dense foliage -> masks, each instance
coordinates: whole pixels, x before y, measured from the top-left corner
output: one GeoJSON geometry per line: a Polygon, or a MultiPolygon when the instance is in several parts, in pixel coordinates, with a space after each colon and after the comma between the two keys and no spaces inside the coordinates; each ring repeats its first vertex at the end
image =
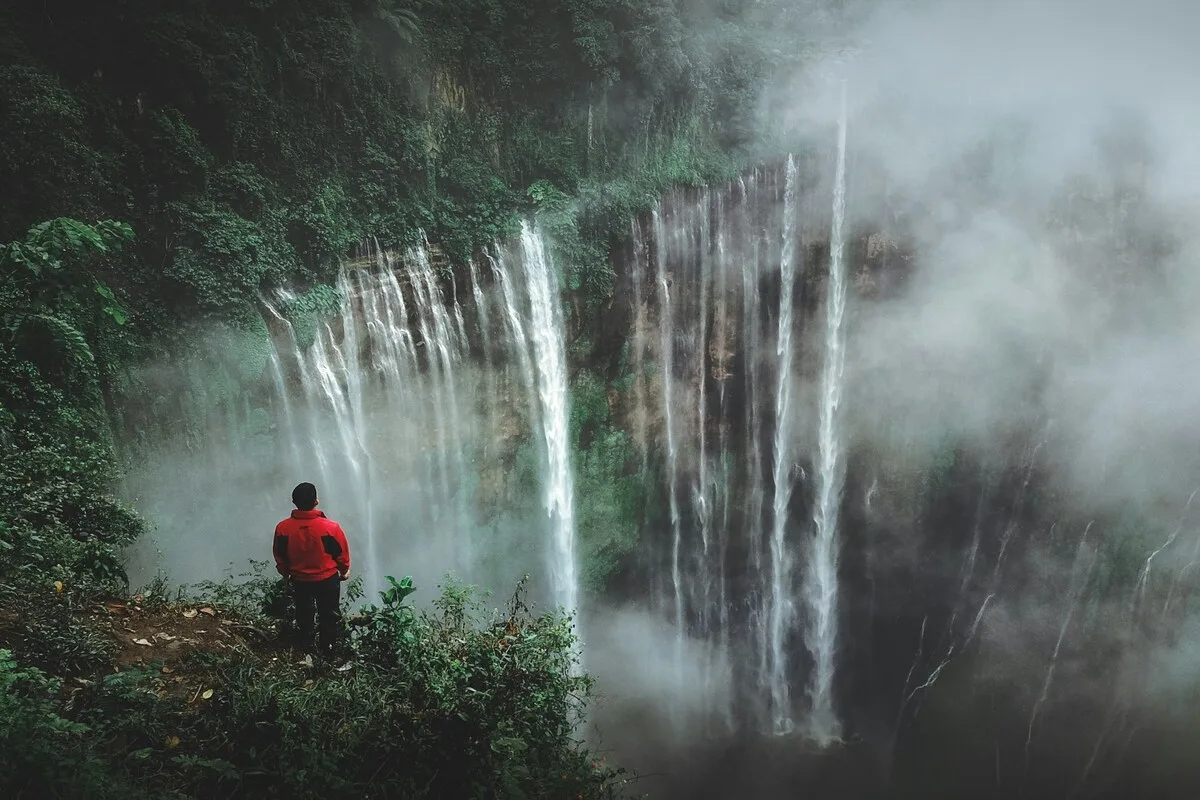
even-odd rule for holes
{"type": "MultiPolygon", "coordinates": [[[[0,357],[11,379],[3,384],[3,507],[0,528],[0,789],[7,795],[49,797],[325,796],[335,790],[366,797],[614,797],[620,788],[619,773],[603,767],[572,739],[592,682],[575,671],[575,641],[568,618],[530,615],[517,592],[506,615],[483,616],[468,589],[447,586],[432,613],[417,613],[403,603],[412,582],[396,582],[359,621],[349,642],[350,668],[337,671],[300,666],[270,631],[261,609],[277,609],[280,584],[258,579],[240,587],[208,586],[206,597],[255,637],[232,651],[200,648],[168,665],[159,661],[120,670],[121,650],[150,644],[116,632],[102,601],[128,592],[120,551],[142,531],[142,520],[111,497],[112,448],[98,386],[127,315],[103,280],[115,246],[131,237],[128,226],[108,222],[93,226],[63,218],[39,225],[0,251],[5,276],[0,357]]],[[[138,611],[185,615],[165,597],[138,596],[138,611]]]]}
{"type": "MultiPolygon", "coordinates": [[[[749,10],[762,3],[725,2],[714,11],[668,1],[575,0],[571,2],[327,0],[161,4],[144,0],[124,0],[114,6],[69,2],[26,4],[0,12],[4,33],[0,115],[0,173],[9,201],[0,211],[0,239],[11,238],[41,219],[66,214],[87,218],[118,215],[143,235],[116,284],[136,298],[134,322],[145,330],[196,311],[233,318],[251,313],[259,287],[291,277],[319,282],[353,247],[373,236],[388,245],[412,240],[422,229],[458,261],[511,230],[512,216],[560,195],[579,199],[588,219],[582,239],[592,248],[606,244],[597,234],[625,231],[616,222],[669,183],[696,182],[730,168],[728,154],[749,143],[756,80],[769,65],[749,10]]],[[[580,267],[603,272],[607,265],[593,251],[580,267]]],[[[604,294],[604,275],[584,275],[581,282],[604,294]]]]}
{"type": "Polygon", "coordinates": [[[70,611],[71,598],[126,589],[121,548],[134,540],[144,529],[140,518],[110,495],[114,462],[102,388],[122,350],[121,328],[127,316],[105,281],[114,259],[114,251],[133,236],[128,226],[110,221],[90,226],[66,217],[35,225],[24,237],[0,249],[0,319],[4,320],[0,338],[0,434],[4,445],[0,461],[0,603],[29,606],[26,613],[9,622],[13,635],[44,663],[61,669],[93,666],[104,658],[106,647],[82,630],[75,638],[51,635],[79,628],[70,611]]]}
{"type": "MultiPolygon", "coordinates": [[[[169,663],[157,658],[65,688],[62,681],[14,660],[11,651],[0,649],[0,786],[7,796],[148,798],[210,796],[319,798],[341,791],[355,797],[608,798],[620,796],[625,779],[572,739],[591,679],[573,673],[575,640],[568,619],[529,614],[519,588],[505,613],[483,614],[467,588],[447,586],[431,613],[419,613],[403,603],[413,584],[407,579],[396,583],[357,620],[349,647],[354,660],[345,669],[307,665],[266,644],[229,653],[199,650],[169,663]]],[[[263,636],[268,622],[258,613],[262,598],[277,589],[262,578],[222,591],[224,621],[263,636]]],[[[144,606],[158,602],[160,615],[197,614],[153,597],[142,597],[144,606]]]]}
{"type": "MultiPolygon", "coordinates": [[[[146,458],[141,446],[156,438],[190,449],[203,439],[213,414],[246,409],[248,447],[261,442],[270,424],[253,394],[262,385],[268,335],[257,303],[262,290],[287,282],[306,291],[293,314],[313,316],[336,299],[330,284],[338,263],[370,239],[390,247],[428,236],[449,258],[445,280],[482,246],[510,234],[519,214],[539,213],[555,236],[575,312],[603,306],[614,292],[609,250],[627,235],[629,218],[667,186],[728,175],[752,140],[756,83],[783,55],[769,44],[788,3],[730,0],[709,4],[624,0],[280,0],[87,3],[59,0],[0,7],[0,243],[0,433],[0,786],[30,796],[164,796],[192,792],[235,796],[269,783],[291,797],[345,790],[366,796],[604,796],[613,785],[570,741],[570,721],[588,687],[569,670],[571,638],[564,620],[512,614],[500,621],[471,618],[463,595],[451,592],[438,615],[420,617],[385,602],[355,639],[362,666],[306,683],[299,671],[248,653],[192,664],[221,685],[212,703],[196,705],[162,692],[160,673],[125,670],[70,688],[61,680],[105,674],[118,654],[112,637],[90,615],[97,600],[129,592],[120,554],[146,528],[142,518],[112,498],[122,459],[146,458]],[[165,377],[137,369],[150,362],[181,373],[165,377]],[[294,764],[320,752],[327,761],[307,768],[294,764]],[[405,748],[404,767],[387,766],[405,748]],[[336,718],[337,747],[326,740],[336,718]]],[[[609,419],[602,379],[580,372],[573,387],[581,534],[587,550],[589,584],[598,585],[633,539],[632,510],[645,501],[628,439],[609,419]]],[[[586,353],[598,314],[575,314],[573,352],[586,353]]]]}
{"type": "MultiPolygon", "coordinates": [[[[262,290],[287,283],[327,301],[337,264],[368,240],[395,247],[427,236],[448,258],[447,281],[480,247],[512,233],[519,215],[537,213],[552,234],[571,299],[573,352],[585,360],[615,283],[610,253],[629,233],[629,216],[647,207],[666,186],[698,183],[731,173],[754,144],[757,91],[764,75],[792,55],[778,44],[802,28],[805,14],[778,0],[722,0],[713,4],[623,0],[468,0],[332,0],[89,4],[62,0],[0,8],[0,178],[9,201],[0,207],[0,241],[20,238],[32,225],[58,217],[125,219],[138,235],[121,259],[110,261],[102,283],[125,324],[120,357],[104,362],[100,380],[124,462],[146,461],[154,444],[189,451],[224,426],[238,442],[261,442],[271,428],[262,397],[268,338],[257,301],[262,290]]],[[[621,441],[577,427],[575,444],[585,498],[584,524],[614,535],[600,550],[627,539],[628,516],[612,516],[640,501],[612,493],[635,476],[621,441]]],[[[313,308],[294,317],[299,338],[311,337],[313,308]]]]}

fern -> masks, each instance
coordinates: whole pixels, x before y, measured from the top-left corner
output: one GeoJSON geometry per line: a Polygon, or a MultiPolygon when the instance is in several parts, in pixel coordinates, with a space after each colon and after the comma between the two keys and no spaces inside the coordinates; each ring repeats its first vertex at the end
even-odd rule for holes
{"type": "Polygon", "coordinates": [[[14,338],[18,338],[22,329],[29,323],[40,323],[40,327],[49,334],[61,352],[65,354],[69,363],[74,367],[85,368],[92,366],[95,362],[94,355],[84,335],[80,330],[61,318],[47,313],[31,313],[17,316],[9,326],[14,338]]]}
{"type": "Polygon", "coordinates": [[[11,244],[9,253],[37,273],[36,267],[49,266],[53,269],[61,269],[64,256],[81,257],[89,253],[106,253],[119,243],[133,238],[132,228],[126,223],[107,220],[91,225],[66,217],[59,217],[33,226],[27,233],[24,242],[11,244]]]}

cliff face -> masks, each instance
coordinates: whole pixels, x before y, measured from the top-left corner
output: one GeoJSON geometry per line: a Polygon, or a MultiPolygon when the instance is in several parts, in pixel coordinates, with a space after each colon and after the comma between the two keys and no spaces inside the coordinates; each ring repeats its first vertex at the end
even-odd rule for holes
{"type": "MultiPolygon", "coordinates": [[[[869,340],[884,324],[919,311],[923,287],[915,272],[936,254],[920,253],[913,212],[906,216],[866,214],[894,225],[857,225],[847,244],[849,353],[837,440],[847,464],[838,523],[836,707],[847,729],[890,752],[898,785],[920,787],[936,765],[939,791],[980,791],[978,775],[993,774],[996,797],[1023,787],[1103,795],[1105,785],[1166,787],[1182,774],[1177,762],[1156,776],[1131,736],[1135,724],[1192,735],[1160,717],[1161,687],[1136,680],[1177,649],[1193,581],[1177,529],[1159,510],[1185,507],[1164,483],[1158,506],[1133,506],[1080,487],[1077,431],[1055,419],[1063,403],[1054,386],[1065,366],[1035,351],[1004,351],[995,372],[1010,376],[1003,409],[986,406],[987,387],[964,386],[935,354],[894,346],[869,340]]],[[[643,603],[669,624],[680,680],[712,698],[689,706],[714,730],[771,728],[779,707],[773,685],[783,670],[787,704],[801,728],[812,699],[804,691],[814,668],[810,613],[801,599],[811,569],[820,463],[819,436],[829,277],[829,175],[820,160],[800,160],[798,198],[789,209],[783,164],[753,170],[727,185],[671,193],[633,223],[629,245],[615,259],[618,293],[603,314],[579,326],[595,344],[574,368],[607,377],[613,424],[630,435],[656,501],[637,512],[638,544],[607,586],[609,601],[643,603]],[[796,279],[791,298],[780,298],[786,214],[795,214],[796,279]],[[792,349],[785,357],[779,321],[785,301],[793,306],[792,349]],[[791,387],[791,405],[781,417],[779,386],[791,387]],[[786,610],[772,608],[783,582],[786,610]]],[[[1080,232],[1068,219],[1053,219],[1046,236],[1068,249],[1080,232]]],[[[1089,291],[1127,293],[1100,275],[1078,275],[1089,291]]]]}
{"type": "MultiPolygon", "coordinates": [[[[671,697],[692,695],[684,710],[663,707],[661,717],[708,737],[771,730],[782,720],[804,730],[815,651],[808,591],[822,457],[820,446],[831,256],[828,161],[807,155],[747,172],[724,185],[672,192],[630,222],[628,238],[608,254],[616,289],[603,305],[567,289],[559,329],[534,324],[530,253],[518,242],[487,249],[451,276],[431,244],[392,253],[374,251],[347,265],[329,309],[308,295],[275,297],[267,317],[275,345],[257,396],[275,422],[263,457],[234,492],[265,521],[278,510],[253,499],[294,477],[294,452],[310,452],[340,516],[372,543],[368,557],[380,572],[455,573],[490,586],[532,571],[543,601],[552,603],[567,580],[580,592],[583,630],[602,634],[612,606],[637,607],[662,626],[658,640],[606,677],[617,686],[630,671],[653,670],[671,697]],[[553,414],[566,414],[574,578],[565,578],[549,493],[566,485],[548,455],[555,436],[545,424],[553,414]],[[540,381],[533,340],[559,336],[567,372],[555,387],[540,381]],[[784,268],[793,269],[791,293],[783,297],[784,268]]],[[[922,297],[923,258],[911,217],[872,215],[887,226],[851,219],[845,247],[847,357],[834,441],[845,467],[836,525],[836,639],[833,707],[844,730],[885,754],[899,783],[921,784],[934,752],[949,792],[978,790],[978,773],[991,771],[1001,795],[1026,782],[1066,790],[1111,779],[1142,780],[1131,726],[1149,722],[1161,695],[1132,681],[1169,647],[1183,622],[1194,577],[1187,569],[1151,569],[1151,555],[1165,540],[1174,553],[1185,541],[1159,525],[1160,513],[1081,498],[1065,465],[1074,442],[1048,419],[1048,366],[1030,357],[1010,395],[1020,400],[982,434],[962,396],[979,396],[929,351],[875,338],[882,328],[899,338],[922,297]]],[[[196,459],[216,492],[219,459],[210,452],[196,459]]],[[[570,280],[561,250],[552,266],[560,291],[570,280]]],[[[164,483],[148,477],[149,496],[162,498],[164,483]]],[[[691,736],[673,727],[667,740],[691,736]]]]}

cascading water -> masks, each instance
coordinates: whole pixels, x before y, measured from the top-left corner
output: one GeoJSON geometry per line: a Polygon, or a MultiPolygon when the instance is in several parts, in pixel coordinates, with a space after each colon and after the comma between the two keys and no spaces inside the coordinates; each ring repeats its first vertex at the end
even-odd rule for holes
{"type": "Polygon", "coordinates": [[[267,303],[276,333],[270,362],[282,421],[288,432],[282,458],[289,480],[315,480],[328,513],[342,521],[361,556],[354,559],[372,592],[388,573],[438,575],[449,571],[461,580],[509,581],[530,568],[514,551],[539,548],[545,555],[548,600],[574,612],[580,601],[574,537],[574,502],[568,438],[569,420],[564,334],[556,277],[540,232],[526,225],[518,247],[471,268],[471,291],[478,342],[473,345],[463,309],[439,275],[428,244],[408,249],[399,260],[375,247],[339,277],[340,312],[333,321],[318,323],[308,344],[286,317],[300,299],[285,291],[267,303]],[[508,430],[519,425],[510,399],[522,397],[542,455],[538,475],[547,529],[513,515],[481,518],[485,492],[514,492],[503,480],[514,445],[508,430]],[[515,532],[511,540],[489,535],[501,527],[515,532]],[[506,368],[513,360],[522,367],[515,374],[506,368]],[[494,282],[483,280],[489,266],[494,282]]]}
{"type": "MultiPolygon", "coordinates": [[[[460,389],[451,364],[462,354],[428,288],[432,277],[425,248],[412,249],[404,260],[404,279],[411,288],[416,326],[411,325],[408,307],[391,259],[381,251],[372,254],[377,269],[373,274],[361,269],[343,272],[337,284],[342,299],[337,324],[318,323],[310,345],[302,348],[292,324],[284,322],[286,336],[276,338],[275,361],[291,365],[305,403],[300,410],[288,391],[280,392],[281,406],[290,412],[291,453],[311,454],[313,465],[284,461],[297,480],[311,475],[329,512],[342,520],[362,556],[354,559],[371,589],[380,586],[386,570],[389,534],[395,530],[437,541],[437,568],[461,572],[466,565],[456,552],[468,540],[453,509],[456,488],[464,484],[462,471],[455,475],[447,422],[457,417],[454,396],[460,389]],[[417,339],[428,358],[428,369],[423,369],[417,339]]],[[[297,298],[282,292],[278,304],[286,306],[297,298]]],[[[279,310],[272,308],[274,319],[283,320],[279,310]]]]}
{"type": "Polygon", "coordinates": [[[820,743],[833,742],[840,734],[840,725],[834,708],[833,685],[837,639],[838,552],[837,533],[844,470],[838,426],[839,408],[842,396],[845,349],[843,322],[846,302],[846,283],[844,259],[846,128],[846,100],[843,86],[842,111],[839,120],[836,171],[834,182],[833,218],[830,245],[830,264],[825,303],[825,350],[821,384],[816,501],[813,538],[808,553],[804,598],[808,622],[805,631],[805,640],[813,662],[808,688],[811,710],[808,726],[809,735],[820,743]]]}
{"type": "MultiPolygon", "coordinates": [[[[725,186],[669,194],[633,225],[628,275],[630,384],[607,394],[613,424],[631,432],[640,451],[624,467],[645,474],[648,491],[636,569],[643,569],[647,597],[670,626],[675,692],[700,697],[711,733],[749,726],[780,734],[800,728],[821,740],[837,732],[831,694],[837,618],[837,513],[842,465],[837,420],[846,282],[843,261],[845,135],[843,123],[836,179],[832,252],[822,338],[814,267],[824,239],[806,219],[818,166],[809,154],[749,173],[725,186]],[[807,676],[813,716],[804,726],[798,690],[807,676]],[[806,389],[819,382],[821,402],[809,404],[806,389]]],[[[274,487],[311,479],[318,484],[324,510],[345,525],[370,599],[388,575],[421,575],[430,587],[443,574],[496,589],[534,571],[536,599],[578,612],[581,580],[576,532],[576,494],[592,488],[575,482],[565,324],[557,274],[542,233],[528,223],[517,240],[482,253],[456,280],[436,248],[424,242],[396,255],[375,246],[343,269],[336,299],[282,292],[265,301],[275,349],[266,362],[276,423],[275,459],[261,478],[274,487]]]]}
{"type": "Polygon", "coordinates": [[[674,623],[675,677],[691,674],[712,700],[711,717],[719,728],[729,728],[739,716],[767,720],[768,729],[782,733],[794,728],[789,657],[797,641],[789,503],[793,470],[793,305],[799,266],[799,166],[791,158],[781,181],[770,168],[757,171],[723,189],[669,196],[653,209],[648,233],[635,223],[630,283],[636,295],[631,352],[636,369],[633,390],[636,440],[658,455],[665,506],[661,532],[645,531],[644,540],[659,543],[655,569],[650,577],[661,606],[674,623]],[[781,306],[763,307],[776,285],[781,306]],[[740,699],[728,694],[733,683],[745,692],[740,699]],[[761,352],[766,343],[774,344],[773,358],[761,352]],[[640,244],[649,241],[650,259],[640,244]]]}
{"type": "Polygon", "coordinates": [[[780,304],[776,345],[775,435],[773,453],[773,488],[772,525],[770,541],[770,603],[768,607],[769,631],[769,681],[774,729],[778,733],[786,733],[793,729],[789,688],[787,641],[793,625],[792,556],[787,539],[788,507],[792,492],[790,449],[791,438],[792,327],[796,253],[795,228],[797,221],[798,172],[794,158],[789,156],[787,163],[780,270],[780,304]]]}
{"type": "MultiPolygon", "coordinates": [[[[553,538],[551,569],[554,592],[558,604],[571,613],[578,609],[579,581],[575,548],[574,492],[570,456],[568,392],[563,318],[556,279],[543,236],[524,222],[520,238],[521,259],[528,291],[528,307],[530,359],[535,366],[542,436],[544,479],[544,503],[553,538]]],[[[509,319],[515,323],[521,315],[510,312],[509,319]]]]}
{"type": "Polygon", "coordinates": [[[662,370],[661,390],[663,401],[664,425],[667,465],[667,489],[671,531],[671,580],[674,596],[674,609],[676,642],[675,655],[677,671],[682,668],[682,651],[686,628],[681,566],[682,524],[677,491],[677,455],[672,397],[674,336],[675,328],[673,319],[670,290],[666,269],[667,234],[659,210],[655,209],[653,214],[658,271],[656,283],[659,291],[662,370]]]}
{"type": "Polygon", "coordinates": [[[723,189],[671,194],[652,210],[649,235],[635,224],[630,284],[636,296],[631,351],[634,364],[651,364],[658,380],[634,382],[635,428],[657,419],[657,432],[639,433],[638,441],[657,452],[664,497],[662,528],[642,535],[658,553],[652,580],[660,606],[674,623],[676,676],[700,666],[703,685],[715,690],[727,679],[736,687],[733,694],[712,692],[729,706],[709,709],[723,725],[738,716],[779,735],[799,729],[822,744],[837,739],[840,729],[833,701],[834,657],[837,648],[838,512],[845,472],[838,420],[845,355],[845,118],[838,134],[828,279],[821,325],[808,325],[816,305],[813,248],[821,245],[805,225],[801,199],[812,163],[790,156],[782,170],[760,169],[723,189]],[[796,397],[796,385],[813,373],[820,392],[812,419],[796,397]],[[794,689],[807,664],[809,716],[802,726],[794,689]],[[810,483],[804,432],[815,428],[810,483]],[[823,332],[821,351],[802,345],[809,331],[823,332]],[[653,258],[645,258],[640,243],[648,241],[653,258]]]}

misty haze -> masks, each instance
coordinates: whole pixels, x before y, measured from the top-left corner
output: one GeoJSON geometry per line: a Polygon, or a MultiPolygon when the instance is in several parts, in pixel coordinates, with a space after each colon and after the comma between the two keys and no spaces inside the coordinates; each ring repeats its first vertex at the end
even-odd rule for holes
{"type": "MultiPolygon", "coordinates": [[[[10,281],[0,437],[10,444],[11,522],[0,513],[0,552],[56,534],[76,542],[0,572],[0,653],[73,682],[148,667],[161,700],[175,671],[192,715],[213,685],[224,716],[217,727],[267,731],[288,715],[287,692],[361,698],[362,712],[287,724],[340,742],[345,783],[321,783],[235,756],[171,720],[121,738],[199,772],[160,796],[308,796],[294,787],[364,796],[496,797],[809,798],[1200,798],[1200,616],[1200,282],[1199,5],[1185,0],[727,0],[547,3],[329,0],[329,9],[149,12],[121,29],[161,78],[116,55],[116,40],[71,57],[37,13],[12,11],[3,175],[13,183],[5,265],[36,277],[10,281]],[[326,666],[283,646],[290,621],[268,609],[293,589],[275,573],[271,533],[305,480],[350,541],[345,650],[326,666]],[[31,224],[63,216],[131,220],[128,260],[86,272],[81,295],[48,273],[85,251],[78,239],[25,239],[31,224]],[[102,616],[103,658],[47,656],[64,622],[27,623],[19,607],[39,591],[76,618],[102,616]],[[45,500],[90,468],[129,535],[89,545],[110,517],[45,500]],[[99,461],[73,457],[52,477],[42,436],[75,443],[94,435],[99,461]],[[480,652],[449,598],[463,584],[479,592],[480,652]],[[515,722],[522,687],[553,707],[535,723],[515,722]],[[56,183],[79,182],[79,200],[22,172],[36,157],[56,183]],[[77,341],[88,355],[55,372],[44,354],[77,341]],[[241,644],[204,645],[203,610],[241,644]],[[504,654],[529,626],[546,658],[504,654]],[[429,710],[415,711],[440,659],[447,676],[429,710]],[[405,773],[420,741],[447,761],[405,773]],[[75,579],[114,552],[111,581],[75,579]],[[443,619],[427,641],[403,625],[443,619]]],[[[80,699],[60,712],[103,731],[101,700],[80,699]]],[[[82,789],[6,778],[0,786],[84,797],[82,789]]],[[[168,773],[119,766],[122,781],[168,773]]]]}

